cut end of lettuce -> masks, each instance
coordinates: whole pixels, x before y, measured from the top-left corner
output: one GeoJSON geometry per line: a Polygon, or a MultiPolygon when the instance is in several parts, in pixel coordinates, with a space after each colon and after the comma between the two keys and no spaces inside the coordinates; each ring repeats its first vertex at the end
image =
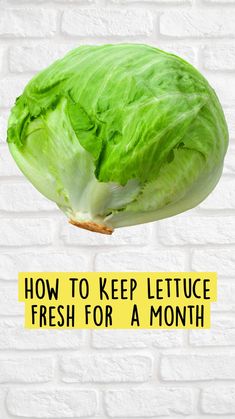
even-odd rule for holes
{"type": "Polygon", "coordinates": [[[192,66],[180,58],[150,46],[134,44],[118,44],[98,46],[83,46],[74,50],[38,74],[30,81],[12,109],[8,126],[8,144],[13,157],[24,174],[41,193],[56,203],[74,225],[108,234],[115,228],[153,221],[172,216],[196,206],[213,190],[221,175],[224,158],[228,144],[228,131],[222,108],[215,93],[203,76],[192,66]]]}

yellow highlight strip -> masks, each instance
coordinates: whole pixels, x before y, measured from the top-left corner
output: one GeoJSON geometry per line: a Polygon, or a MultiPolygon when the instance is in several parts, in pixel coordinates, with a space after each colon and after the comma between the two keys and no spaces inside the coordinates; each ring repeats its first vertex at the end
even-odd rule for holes
{"type": "Polygon", "coordinates": [[[19,276],[19,301],[25,302],[25,327],[30,328],[167,328],[182,328],[189,329],[210,327],[210,303],[217,300],[217,274],[213,272],[77,272],[21,272],[19,276]]]}

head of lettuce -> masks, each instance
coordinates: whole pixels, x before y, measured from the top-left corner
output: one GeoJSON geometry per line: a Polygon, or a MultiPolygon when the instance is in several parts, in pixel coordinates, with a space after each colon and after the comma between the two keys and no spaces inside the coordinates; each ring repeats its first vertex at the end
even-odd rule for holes
{"type": "Polygon", "coordinates": [[[11,153],[19,167],[36,188],[49,199],[55,202],[68,217],[72,224],[94,231],[111,234],[114,228],[148,222],[172,216],[196,206],[211,192],[220,178],[228,142],[228,132],[222,109],[215,93],[203,76],[192,66],[180,58],[150,46],[133,44],[118,44],[98,46],[82,46],[72,51],[35,76],[28,84],[21,96],[17,98],[9,119],[8,142],[11,153]]]}

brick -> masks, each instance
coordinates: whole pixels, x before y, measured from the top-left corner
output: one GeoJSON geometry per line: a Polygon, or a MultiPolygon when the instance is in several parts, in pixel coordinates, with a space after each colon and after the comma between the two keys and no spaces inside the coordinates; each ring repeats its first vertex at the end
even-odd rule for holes
{"type": "Polygon", "coordinates": [[[23,90],[25,86],[29,80],[30,77],[11,77],[7,76],[1,79],[0,80],[0,106],[3,107],[8,107],[8,108],[13,106],[17,97],[22,94],[23,90]]]}
{"type": "Polygon", "coordinates": [[[64,34],[83,37],[90,36],[99,36],[103,37],[108,36],[127,36],[150,35],[153,31],[153,23],[151,15],[149,12],[142,9],[123,10],[117,9],[91,8],[79,8],[81,9],[68,10],[64,12],[62,19],[62,31],[64,34]]]}
{"type": "Polygon", "coordinates": [[[235,285],[234,283],[229,281],[225,281],[221,282],[221,277],[218,283],[218,287],[217,300],[216,302],[212,304],[211,309],[213,311],[219,311],[228,312],[235,311],[235,285]]]}
{"type": "Polygon", "coordinates": [[[78,45],[56,44],[45,43],[41,44],[42,43],[38,44],[18,46],[14,46],[10,48],[9,55],[9,62],[10,70],[15,73],[32,72],[38,71],[45,68],[57,59],[63,57],[73,46],[74,48],[78,45]]]}
{"type": "Polygon", "coordinates": [[[32,350],[65,349],[77,349],[82,346],[84,333],[80,330],[39,329],[37,330],[29,329],[25,329],[23,319],[15,319],[0,319],[0,350],[8,350],[12,349],[23,350],[32,350]]]}
{"type": "Polygon", "coordinates": [[[32,249],[22,252],[1,252],[0,263],[0,279],[11,280],[16,279],[19,272],[36,271],[34,272],[46,271],[44,272],[53,271],[61,272],[66,271],[72,272],[87,271],[88,269],[88,261],[87,255],[83,255],[82,253],[77,251],[73,252],[68,250],[50,250],[50,252],[46,251],[34,251],[32,249]]]}
{"type": "Polygon", "coordinates": [[[204,355],[192,354],[194,355],[183,354],[179,355],[167,355],[162,357],[160,365],[160,370],[161,378],[166,381],[185,381],[206,380],[233,379],[235,374],[235,356],[222,354],[218,355],[214,354],[204,355]]]}
{"type": "MultiPolygon", "coordinates": [[[[80,5],[81,3],[84,4],[90,4],[97,3],[97,0],[66,0],[71,3],[78,4],[80,5]]],[[[55,3],[62,3],[60,2],[64,3],[64,0],[51,0],[55,3]]]]}
{"type": "MultiPolygon", "coordinates": [[[[71,3],[78,4],[82,3],[83,4],[91,4],[97,2],[97,0],[66,0],[66,3],[71,3]]],[[[9,2],[16,3],[16,4],[21,3],[32,3],[32,0],[9,0],[9,2]]],[[[51,3],[65,3],[64,0],[51,0],[51,3]]],[[[37,3],[45,3],[45,0],[37,0],[37,3]]]]}
{"type": "Polygon", "coordinates": [[[149,225],[142,225],[138,226],[121,228],[115,230],[112,236],[103,235],[99,235],[80,229],[79,230],[75,227],[69,224],[62,223],[61,232],[61,237],[65,244],[78,246],[79,245],[96,245],[100,246],[105,245],[132,245],[147,244],[150,233],[149,225]]]}
{"type": "Polygon", "coordinates": [[[231,107],[235,106],[235,77],[233,73],[227,73],[226,77],[221,75],[217,73],[210,72],[206,73],[204,71],[204,74],[207,79],[211,85],[214,89],[221,103],[224,107],[231,107]]]}
{"type": "Polygon", "coordinates": [[[185,269],[185,257],[184,253],[179,251],[174,250],[169,250],[163,251],[159,250],[155,252],[151,251],[147,252],[149,253],[139,252],[120,251],[113,253],[104,253],[102,252],[97,255],[95,261],[95,269],[98,271],[179,271],[185,269]]]}
{"type": "Polygon", "coordinates": [[[14,176],[21,177],[23,176],[10,153],[10,152],[7,146],[6,145],[2,145],[0,148],[0,177],[3,176],[14,176]]]}
{"type": "MultiPolygon", "coordinates": [[[[88,4],[97,2],[97,0],[66,0],[66,3],[71,3],[80,4],[80,3],[84,4],[88,3],[88,4]]],[[[32,0],[9,0],[9,2],[11,1],[13,3],[30,3],[28,2],[32,3],[32,0]]],[[[51,3],[64,3],[64,0],[51,0],[51,3]]],[[[45,0],[37,0],[37,3],[45,3],[45,0]]]]}
{"type": "Polygon", "coordinates": [[[4,63],[5,59],[4,61],[5,56],[5,52],[6,52],[5,48],[0,46],[0,73],[3,69],[4,67],[4,63]]]}
{"type": "Polygon", "coordinates": [[[5,402],[6,395],[8,390],[6,387],[2,387],[1,385],[0,390],[0,407],[1,405],[0,409],[2,410],[0,410],[2,418],[8,418],[8,413],[6,409],[5,402]]]}
{"type": "MultiPolygon", "coordinates": [[[[142,3],[156,3],[157,5],[172,4],[178,4],[189,3],[192,1],[190,0],[142,0],[142,3]]],[[[136,0],[110,0],[115,4],[127,4],[136,3],[136,0]]]]}
{"type": "Polygon", "coordinates": [[[147,330],[123,330],[92,330],[92,347],[100,349],[113,349],[136,348],[149,348],[151,345],[158,348],[164,348],[179,347],[183,345],[183,339],[185,331],[181,330],[155,330],[151,331],[146,329],[147,330]]]}
{"type": "MultiPolygon", "coordinates": [[[[234,183],[234,179],[232,179],[222,178],[219,182],[216,188],[206,200],[200,204],[200,208],[205,209],[215,210],[218,209],[225,209],[223,210],[230,209],[234,209],[235,207],[235,196],[234,183]]],[[[227,230],[227,221],[225,218],[225,227],[227,230]]]]}
{"type": "Polygon", "coordinates": [[[54,35],[56,30],[56,23],[57,13],[53,10],[48,9],[28,8],[19,9],[6,9],[1,11],[0,20],[0,36],[5,37],[15,36],[16,37],[45,37],[54,35]]]}
{"type": "Polygon", "coordinates": [[[163,13],[160,18],[160,33],[166,36],[180,38],[180,37],[187,38],[199,38],[220,37],[222,36],[235,37],[234,15],[228,10],[222,9],[220,10],[204,10],[203,13],[200,11],[182,11],[184,10],[171,11],[163,13]]]}
{"type": "Polygon", "coordinates": [[[19,303],[18,300],[18,287],[17,282],[11,283],[2,283],[1,281],[0,286],[0,315],[6,316],[7,315],[11,316],[16,315],[23,315],[24,313],[24,309],[23,304],[19,303]]]}
{"type": "Polygon", "coordinates": [[[64,356],[61,361],[62,381],[69,383],[76,382],[99,382],[103,383],[124,382],[144,382],[148,380],[152,373],[152,360],[149,356],[139,355],[117,355],[113,354],[107,355],[93,355],[89,354],[89,355],[64,356]]]}
{"type": "Polygon", "coordinates": [[[193,217],[186,214],[181,214],[176,217],[167,219],[158,223],[158,232],[160,241],[164,244],[170,245],[211,244],[217,243],[224,244],[230,244],[235,243],[235,238],[234,234],[235,226],[235,216],[219,216],[215,217],[205,216],[195,216],[193,217]]]}
{"type": "Polygon", "coordinates": [[[193,407],[192,392],[188,389],[184,388],[160,387],[158,386],[153,389],[152,388],[146,389],[135,389],[117,390],[107,391],[105,397],[105,403],[107,412],[110,417],[149,417],[168,416],[172,417],[175,414],[191,414],[193,407]]]}
{"type": "Polygon", "coordinates": [[[235,126],[234,122],[235,112],[235,108],[225,108],[224,110],[225,116],[228,126],[229,131],[229,135],[231,139],[235,139],[235,126]]]}
{"type": "Polygon", "coordinates": [[[7,136],[7,123],[9,112],[8,110],[1,110],[0,113],[0,143],[5,143],[7,136]]]}
{"type": "Polygon", "coordinates": [[[235,148],[231,146],[233,145],[231,144],[225,157],[224,167],[223,172],[226,176],[226,174],[231,174],[235,175],[235,148]]]}
{"type": "Polygon", "coordinates": [[[222,275],[230,277],[235,275],[235,254],[234,249],[230,248],[231,249],[215,248],[213,249],[194,250],[192,254],[192,269],[201,272],[206,271],[208,272],[213,271],[217,271],[218,275],[222,275]]]}
{"type": "Polygon", "coordinates": [[[7,396],[6,402],[9,413],[17,417],[22,417],[51,418],[73,418],[88,417],[93,415],[96,413],[97,405],[97,399],[95,391],[91,390],[69,389],[56,388],[54,389],[43,388],[39,389],[14,389],[10,390],[7,396]]]}
{"type": "Polygon", "coordinates": [[[197,347],[202,347],[209,346],[207,347],[231,346],[235,345],[235,323],[234,316],[231,317],[227,316],[223,316],[216,317],[214,313],[212,316],[212,324],[210,329],[200,330],[191,330],[189,333],[189,340],[191,345],[197,347]]]}
{"type": "Polygon", "coordinates": [[[44,211],[57,210],[57,205],[46,198],[39,192],[29,183],[18,183],[12,183],[0,184],[0,210],[15,213],[21,211],[27,212],[36,211],[44,211]]]}
{"type": "Polygon", "coordinates": [[[28,219],[24,218],[20,219],[2,218],[0,226],[0,246],[13,246],[48,245],[52,243],[53,237],[53,233],[51,220],[47,219],[28,219]]]}
{"type": "Polygon", "coordinates": [[[54,372],[54,364],[52,356],[37,356],[37,357],[29,355],[25,356],[11,355],[6,356],[0,356],[0,383],[32,383],[49,382],[53,378],[54,372]]]}
{"type": "Polygon", "coordinates": [[[209,415],[213,414],[218,415],[228,415],[235,414],[235,386],[227,386],[229,385],[217,386],[214,385],[203,389],[201,395],[201,408],[203,413],[208,413],[209,415]]]}
{"type": "Polygon", "coordinates": [[[226,44],[222,46],[215,46],[211,48],[211,47],[207,46],[203,48],[202,53],[202,58],[204,63],[204,67],[209,70],[215,71],[224,70],[235,70],[235,47],[228,44],[226,46],[226,44]]]}
{"type": "Polygon", "coordinates": [[[227,4],[227,5],[230,4],[234,5],[234,0],[204,0],[205,3],[212,4],[222,5],[227,4]]]}

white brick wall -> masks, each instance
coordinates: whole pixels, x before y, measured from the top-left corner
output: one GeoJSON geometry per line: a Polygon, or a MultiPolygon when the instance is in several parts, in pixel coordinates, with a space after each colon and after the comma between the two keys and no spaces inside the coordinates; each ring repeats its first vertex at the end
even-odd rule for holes
{"type": "Polygon", "coordinates": [[[97,355],[79,355],[73,356],[69,355],[65,356],[61,359],[61,369],[62,381],[70,383],[75,382],[121,383],[124,382],[145,382],[149,380],[152,374],[152,357],[134,354],[130,355],[125,354],[121,354],[102,355],[98,353],[97,355]]]}
{"type": "Polygon", "coordinates": [[[54,386],[50,388],[46,387],[28,389],[22,389],[22,387],[17,389],[12,389],[7,393],[6,403],[9,414],[15,417],[31,417],[32,413],[37,418],[75,418],[90,417],[96,413],[97,409],[97,396],[95,390],[82,390],[74,388],[63,388],[54,386]]]}
{"type": "Polygon", "coordinates": [[[27,418],[126,418],[174,418],[209,419],[235,417],[235,203],[235,0],[49,0],[0,0],[0,419],[27,418]],[[220,97],[229,126],[231,142],[222,179],[210,197],[195,210],[161,222],[119,230],[111,237],[100,236],[71,227],[54,205],[41,196],[21,175],[9,153],[6,144],[6,122],[10,107],[32,75],[75,46],[86,43],[120,42],[124,41],[149,43],[180,55],[197,66],[208,78],[220,97]],[[218,303],[213,305],[211,330],[190,331],[128,330],[65,331],[51,330],[30,331],[23,328],[23,305],[17,302],[17,272],[24,270],[58,270],[83,271],[94,270],[216,270],[219,276],[218,303]]]}
{"type": "Polygon", "coordinates": [[[234,17],[228,9],[214,10],[210,9],[201,11],[199,6],[198,10],[188,11],[181,10],[173,11],[167,11],[161,15],[160,22],[160,32],[163,36],[167,36],[181,38],[215,38],[228,36],[235,37],[234,17]]]}
{"type": "Polygon", "coordinates": [[[54,360],[52,356],[30,356],[26,355],[22,356],[14,355],[5,355],[0,358],[0,371],[1,369],[0,383],[33,383],[50,382],[54,375],[54,360]]]}
{"type": "Polygon", "coordinates": [[[123,37],[128,36],[133,37],[141,35],[147,36],[152,34],[154,26],[153,25],[153,20],[151,14],[143,8],[139,9],[135,8],[134,10],[127,9],[113,8],[112,10],[103,8],[90,8],[85,9],[79,8],[81,9],[74,9],[64,12],[62,16],[62,24],[61,29],[63,34],[68,35],[82,37],[107,37],[112,36],[123,37]]]}
{"type": "Polygon", "coordinates": [[[167,387],[159,386],[155,386],[155,388],[133,389],[110,390],[105,393],[105,405],[107,413],[110,417],[119,417],[123,418],[130,417],[157,417],[177,415],[190,415],[193,411],[193,391],[185,387],[175,387],[171,386],[167,387]]]}
{"type": "Polygon", "coordinates": [[[182,354],[178,355],[167,355],[162,357],[160,365],[160,372],[161,376],[164,381],[177,381],[222,380],[233,380],[235,373],[235,356],[221,353],[220,355],[214,354],[214,356],[208,355],[193,355],[182,354]]]}
{"type": "Polygon", "coordinates": [[[24,7],[22,8],[7,8],[1,11],[0,20],[0,34],[3,38],[8,37],[21,37],[25,38],[30,37],[36,38],[38,37],[43,38],[48,36],[52,36],[55,34],[57,27],[56,22],[57,14],[56,10],[45,9],[41,9],[29,8],[24,7]]]}

